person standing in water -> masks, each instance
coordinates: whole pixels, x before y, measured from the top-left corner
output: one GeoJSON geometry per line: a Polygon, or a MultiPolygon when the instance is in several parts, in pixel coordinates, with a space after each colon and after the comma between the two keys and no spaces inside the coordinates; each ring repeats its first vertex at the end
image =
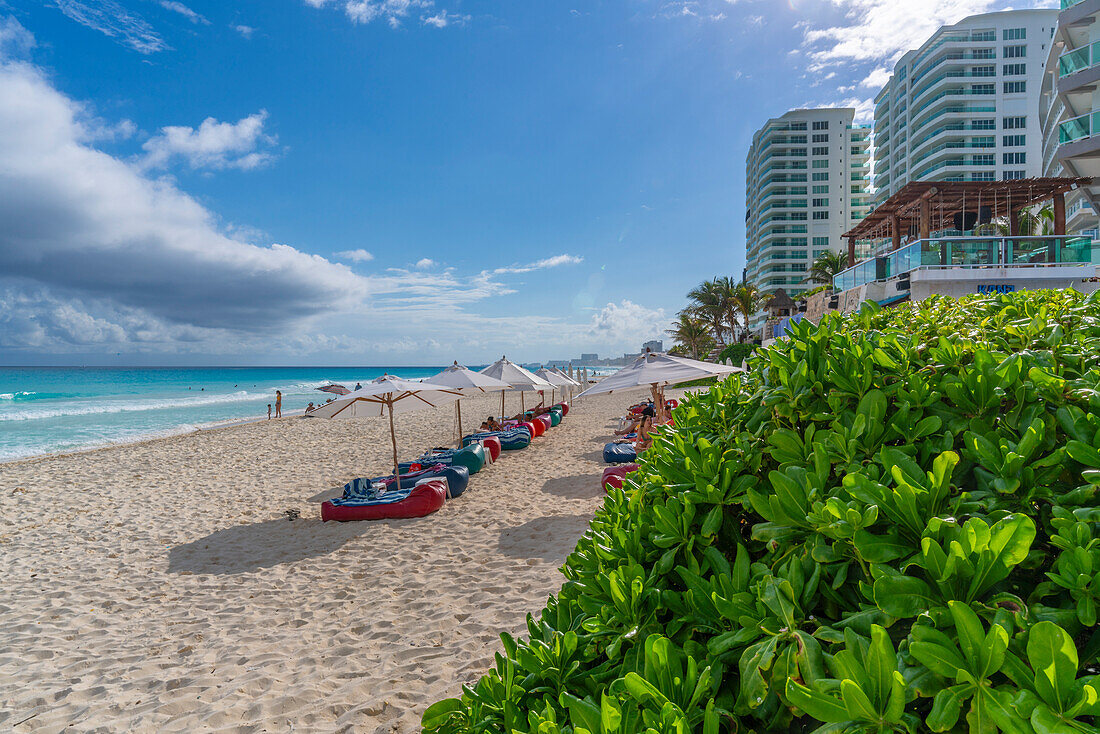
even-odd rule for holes
{"type": "Polygon", "coordinates": [[[277,390],[275,400],[275,417],[280,419],[281,415],[281,404],[282,398],[281,391],[277,390]]]}

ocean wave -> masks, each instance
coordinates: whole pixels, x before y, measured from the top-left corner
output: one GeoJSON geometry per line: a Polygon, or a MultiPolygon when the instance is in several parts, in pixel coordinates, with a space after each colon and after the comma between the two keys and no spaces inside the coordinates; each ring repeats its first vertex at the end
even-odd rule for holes
{"type": "Polygon", "coordinates": [[[201,425],[181,424],[170,428],[117,432],[113,435],[79,441],[46,443],[33,446],[20,446],[0,448],[0,463],[9,462],[38,457],[88,451],[109,447],[138,443],[143,441],[180,435],[203,429],[201,425]]]}
{"type": "Polygon", "coordinates": [[[0,393],[0,400],[15,400],[28,398],[37,395],[38,393],[34,391],[20,391],[12,393],[0,393]]]}
{"type": "Polygon", "coordinates": [[[183,409],[230,403],[257,402],[272,399],[269,393],[250,393],[244,390],[229,394],[190,397],[179,399],[171,398],[125,402],[117,401],[92,403],[88,402],[5,411],[0,412],[0,422],[36,420],[74,416],[136,412],[171,409],[183,409]]]}

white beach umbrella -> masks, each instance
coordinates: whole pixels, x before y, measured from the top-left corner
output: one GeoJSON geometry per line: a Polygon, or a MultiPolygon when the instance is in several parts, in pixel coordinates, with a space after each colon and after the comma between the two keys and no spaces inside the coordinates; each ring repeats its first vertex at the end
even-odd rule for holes
{"type": "Polygon", "coordinates": [[[662,353],[646,353],[635,360],[633,364],[601,380],[595,385],[582,392],[578,397],[635,389],[650,388],[658,413],[663,415],[664,409],[663,401],[658,398],[660,388],[667,386],[709,377],[723,376],[742,371],[740,368],[704,362],[662,353]]]}
{"type": "MultiPolygon", "coordinates": [[[[550,383],[502,356],[498,361],[481,370],[481,374],[487,375],[507,383],[512,391],[520,391],[521,403],[521,413],[524,409],[523,402],[523,392],[532,391],[540,391],[553,387],[550,383]]],[[[504,407],[504,396],[502,392],[501,400],[502,406],[501,411],[503,419],[504,407]]]]}
{"type": "MultiPolygon", "coordinates": [[[[464,396],[509,390],[511,386],[506,382],[482,373],[473,371],[455,361],[453,365],[442,372],[428,379],[430,383],[449,387],[458,391],[464,396]]],[[[461,400],[455,402],[458,423],[459,441],[461,447],[462,435],[461,400]]]]}
{"type": "Polygon", "coordinates": [[[543,367],[535,372],[535,375],[550,383],[552,391],[551,402],[553,402],[553,397],[554,389],[558,387],[566,387],[572,384],[570,380],[561,376],[552,370],[543,367]]]}
{"type": "Polygon", "coordinates": [[[574,379],[571,374],[567,374],[559,368],[554,368],[551,370],[568,382],[567,387],[570,395],[569,400],[572,401],[573,397],[572,395],[574,387],[580,386],[580,382],[574,379]]]}
{"type": "Polygon", "coordinates": [[[309,416],[336,419],[370,417],[378,417],[388,413],[393,453],[394,477],[399,475],[397,446],[393,416],[395,412],[409,412],[448,404],[461,398],[461,393],[447,386],[407,380],[387,374],[370,382],[358,389],[311,412],[309,416]]]}

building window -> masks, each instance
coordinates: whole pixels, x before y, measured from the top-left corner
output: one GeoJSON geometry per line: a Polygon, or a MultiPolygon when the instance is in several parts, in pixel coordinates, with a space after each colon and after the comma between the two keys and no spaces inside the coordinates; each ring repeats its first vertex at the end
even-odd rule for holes
{"type": "Polygon", "coordinates": [[[828,146],[821,146],[819,147],[812,147],[812,155],[817,156],[824,156],[828,155],[828,146]]]}
{"type": "Polygon", "coordinates": [[[1027,54],[1026,53],[1027,45],[1016,45],[1014,46],[1004,46],[1004,58],[1025,58],[1027,54]]]}
{"type": "Polygon", "coordinates": [[[812,179],[814,182],[823,181],[829,181],[829,172],[822,172],[820,173],[816,172],[812,174],[812,179]]]}
{"type": "Polygon", "coordinates": [[[1003,153],[1003,165],[1022,165],[1026,164],[1026,153],[1022,152],[1015,152],[1011,153],[1003,153]]]}
{"type": "Polygon", "coordinates": [[[1002,141],[1004,147],[1022,147],[1026,145],[1026,135],[1004,135],[1002,141]]]}
{"type": "Polygon", "coordinates": [[[1025,178],[1025,170],[1007,170],[1003,172],[1003,180],[1019,180],[1025,178]]]}
{"type": "Polygon", "coordinates": [[[987,155],[976,155],[972,156],[969,165],[982,166],[993,166],[995,157],[994,155],[991,154],[987,155]]]}
{"type": "Polygon", "coordinates": [[[1007,130],[1010,129],[1026,129],[1026,116],[1015,116],[1013,117],[1005,117],[1002,121],[1002,128],[1007,130]]]}
{"type": "Polygon", "coordinates": [[[829,206],[829,202],[828,198],[813,198],[812,201],[812,206],[817,207],[825,207],[829,206]]]}
{"type": "Polygon", "coordinates": [[[1003,90],[1005,94],[1015,94],[1026,93],[1026,81],[1012,81],[1003,83],[1003,90]]]}
{"type": "Polygon", "coordinates": [[[825,220],[829,219],[829,213],[827,209],[822,211],[813,211],[813,220],[825,220]]]}
{"type": "Polygon", "coordinates": [[[1002,70],[1004,76],[1021,76],[1026,74],[1026,64],[1020,63],[1013,64],[1004,64],[1002,70]]]}
{"type": "Polygon", "coordinates": [[[1002,33],[1002,40],[1006,41],[1019,40],[1026,40],[1026,28],[1014,28],[1012,29],[1004,29],[1002,33]]]}
{"type": "Polygon", "coordinates": [[[813,187],[813,194],[829,194],[829,185],[817,185],[813,187]]]}
{"type": "Polygon", "coordinates": [[[971,86],[971,94],[995,94],[995,84],[976,84],[971,86]]]}
{"type": "Polygon", "coordinates": [[[856,194],[860,194],[864,193],[864,189],[862,186],[854,185],[850,187],[851,193],[856,194]]]}
{"type": "Polygon", "coordinates": [[[814,121],[812,124],[812,129],[815,131],[822,130],[826,130],[830,127],[828,121],[814,121]]]}
{"type": "Polygon", "coordinates": [[[816,169],[827,168],[829,167],[829,162],[830,161],[826,160],[819,159],[812,162],[812,167],[816,169]]]}
{"type": "Polygon", "coordinates": [[[829,136],[827,132],[823,134],[816,134],[812,135],[812,143],[825,143],[829,141],[829,136]]]}
{"type": "MultiPolygon", "coordinates": [[[[813,248],[827,248],[829,245],[829,237],[820,237],[816,236],[812,238],[813,248]]],[[[823,250],[817,250],[814,254],[815,258],[821,255],[823,250]]]]}

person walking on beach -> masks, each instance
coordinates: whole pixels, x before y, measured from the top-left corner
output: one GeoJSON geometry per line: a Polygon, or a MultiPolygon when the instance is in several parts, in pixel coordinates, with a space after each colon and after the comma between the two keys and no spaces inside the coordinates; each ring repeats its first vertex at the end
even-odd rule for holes
{"type": "Polygon", "coordinates": [[[281,391],[277,390],[275,400],[275,417],[280,419],[281,415],[281,404],[282,398],[281,391]]]}
{"type": "Polygon", "coordinates": [[[267,419],[271,421],[272,413],[272,405],[268,403],[267,408],[267,419]]]}

